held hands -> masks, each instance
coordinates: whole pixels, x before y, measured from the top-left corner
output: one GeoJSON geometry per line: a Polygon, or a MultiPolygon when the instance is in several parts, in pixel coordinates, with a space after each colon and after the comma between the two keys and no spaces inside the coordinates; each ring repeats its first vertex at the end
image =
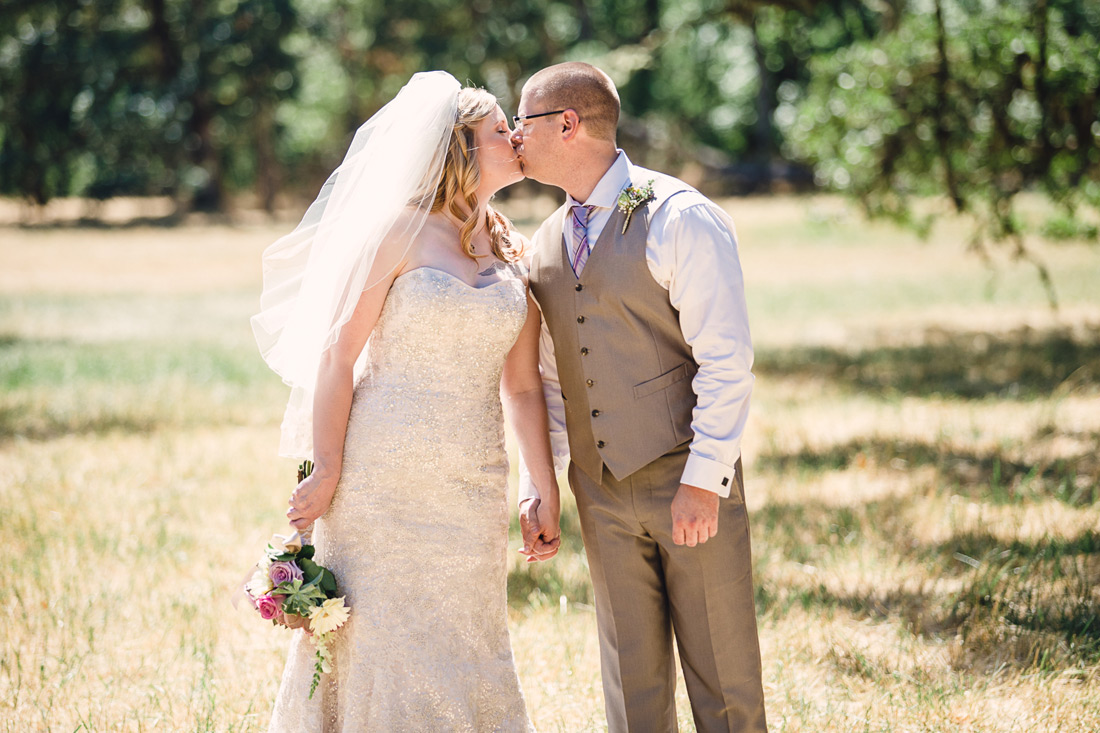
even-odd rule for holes
{"type": "Polygon", "coordinates": [[[296,629],[300,628],[305,629],[306,633],[312,636],[312,632],[310,628],[310,622],[308,618],[300,616],[282,613],[281,618],[281,624],[291,629],[296,629]]]}
{"type": "Polygon", "coordinates": [[[560,518],[560,507],[556,506],[556,502],[543,502],[538,498],[528,498],[521,503],[519,509],[519,520],[521,533],[523,540],[523,548],[518,551],[527,557],[527,563],[549,560],[555,555],[560,547],[561,533],[559,524],[560,518]]]}
{"type": "Polygon", "coordinates": [[[299,531],[304,530],[327,511],[335,492],[336,482],[323,480],[316,471],[301,481],[289,499],[290,507],[286,514],[291,525],[299,531]]]}
{"type": "Polygon", "coordinates": [[[681,484],[671,504],[673,542],[678,545],[685,545],[692,547],[705,542],[710,538],[716,536],[718,528],[719,497],[716,493],[685,484],[681,484]]]}

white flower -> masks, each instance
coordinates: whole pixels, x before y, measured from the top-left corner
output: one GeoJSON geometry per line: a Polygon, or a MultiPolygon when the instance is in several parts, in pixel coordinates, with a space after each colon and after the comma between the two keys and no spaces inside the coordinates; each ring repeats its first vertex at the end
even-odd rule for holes
{"type": "Polygon", "coordinates": [[[246,585],[247,592],[254,598],[259,598],[269,593],[274,587],[269,577],[267,570],[261,567],[256,570],[246,585]]]}
{"type": "Polygon", "coordinates": [[[315,634],[324,634],[339,628],[346,622],[350,614],[350,610],[344,603],[344,597],[325,600],[323,604],[314,607],[310,613],[310,629],[315,634]]]}
{"type": "Polygon", "coordinates": [[[296,531],[288,536],[274,534],[269,543],[277,554],[291,553],[292,554],[299,552],[302,548],[303,543],[299,533],[296,531]]]}
{"type": "Polygon", "coordinates": [[[654,192],[652,187],[653,179],[651,179],[643,186],[629,186],[621,191],[618,201],[618,207],[619,211],[625,214],[624,221],[621,234],[625,234],[627,228],[631,217],[635,209],[654,198],[654,192]]]}

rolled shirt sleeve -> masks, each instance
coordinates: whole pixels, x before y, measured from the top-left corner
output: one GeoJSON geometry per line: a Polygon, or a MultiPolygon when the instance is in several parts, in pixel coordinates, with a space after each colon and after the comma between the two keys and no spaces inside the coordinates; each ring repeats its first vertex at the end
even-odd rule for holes
{"type": "Polygon", "coordinates": [[[724,497],[730,495],[748,413],[754,377],[751,372],[753,357],[744,290],[744,279],[739,260],[733,223],[727,214],[699,193],[685,192],[671,197],[654,215],[647,243],[647,262],[656,281],[668,290],[671,305],[679,311],[680,328],[699,368],[691,384],[697,398],[691,424],[694,434],[687,463],[680,483],[710,490],[724,497]]]}

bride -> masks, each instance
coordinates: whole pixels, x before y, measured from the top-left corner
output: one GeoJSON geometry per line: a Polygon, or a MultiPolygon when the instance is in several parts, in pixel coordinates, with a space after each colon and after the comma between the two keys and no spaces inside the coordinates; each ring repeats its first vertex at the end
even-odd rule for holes
{"type": "Polygon", "coordinates": [[[331,648],[333,663],[310,700],[314,649],[304,630],[296,630],[271,721],[271,731],[530,731],[506,628],[507,462],[503,446],[503,417],[506,412],[539,494],[521,505],[521,523],[539,537],[522,551],[532,560],[548,559],[558,550],[560,505],[552,465],[537,354],[541,315],[530,299],[520,258],[523,238],[488,203],[494,192],[524,177],[510,143],[507,120],[492,94],[461,85],[445,72],[417,73],[392,101],[359,129],[342,164],[330,177],[297,229],[264,252],[264,294],[252,325],[265,360],[293,388],[282,427],[280,454],[313,458],[315,471],[293,491],[287,516],[298,530],[313,524],[318,562],[332,570],[353,613],[331,648]]]}

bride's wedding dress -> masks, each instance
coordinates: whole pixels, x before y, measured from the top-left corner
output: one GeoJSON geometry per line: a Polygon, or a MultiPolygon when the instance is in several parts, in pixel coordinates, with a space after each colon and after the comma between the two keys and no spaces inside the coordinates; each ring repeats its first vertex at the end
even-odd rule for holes
{"type": "Polygon", "coordinates": [[[334,635],[332,673],[324,675],[312,700],[308,699],[314,664],[314,647],[304,632],[296,630],[272,718],[271,731],[302,733],[308,731],[530,731],[506,626],[507,470],[498,387],[504,360],[526,319],[526,292],[522,280],[514,277],[477,289],[441,270],[421,266],[395,279],[367,347],[366,364],[356,384],[345,444],[342,475],[329,510],[314,526],[318,561],[333,571],[353,613],[347,624],[334,635]]]}

